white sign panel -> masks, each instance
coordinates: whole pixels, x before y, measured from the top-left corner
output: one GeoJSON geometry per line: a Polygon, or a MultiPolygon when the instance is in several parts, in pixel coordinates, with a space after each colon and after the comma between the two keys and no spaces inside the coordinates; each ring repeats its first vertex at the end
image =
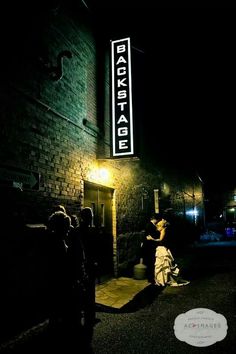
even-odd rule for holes
{"type": "Polygon", "coordinates": [[[134,154],[133,122],[132,92],[131,71],[131,59],[130,38],[126,38],[118,40],[111,41],[111,60],[112,82],[112,156],[116,157],[129,156],[134,154]]]}
{"type": "Polygon", "coordinates": [[[190,345],[197,347],[206,347],[214,344],[217,342],[221,341],[226,337],[228,328],[227,321],[225,317],[221,314],[215,312],[215,311],[205,308],[195,308],[188,311],[177,316],[175,320],[174,327],[174,331],[176,338],[190,345]]]}

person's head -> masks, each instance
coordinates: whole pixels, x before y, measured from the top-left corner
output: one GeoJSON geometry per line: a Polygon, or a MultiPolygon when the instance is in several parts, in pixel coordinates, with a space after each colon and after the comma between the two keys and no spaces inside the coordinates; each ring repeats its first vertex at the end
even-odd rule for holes
{"type": "Polygon", "coordinates": [[[92,222],[93,214],[92,209],[88,207],[84,207],[81,211],[80,213],[81,221],[82,223],[86,225],[91,226],[92,222]]]}
{"type": "Polygon", "coordinates": [[[56,211],[49,217],[48,226],[49,230],[54,233],[60,235],[61,235],[62,238],[66,237],[67,234],[70,229],[71,225],[71,220],[69,216],[65,213],[62,211],[56,211]]]}
{"type": "Polygon", "coordinates": [[[56,207],[55,205],[54,212],[58,211],[62,211],[62,212],[66,213],[66,210],[64,206],[62,205],[57,205],[56,207]]]}
{"type": "Polygon", "coordinates": [[[79,220],[77,216],[78,215],[73,214],[69,217],[71,217],[71,225],[75,228],[79,226],[79,220]]]}
{"type": "Polygon", "coordinates": [[[162,217],[161,213],[153,213],[151,216],[150,220],[155,224],[157,224],[161,219],[162,221],[162,217]]]}

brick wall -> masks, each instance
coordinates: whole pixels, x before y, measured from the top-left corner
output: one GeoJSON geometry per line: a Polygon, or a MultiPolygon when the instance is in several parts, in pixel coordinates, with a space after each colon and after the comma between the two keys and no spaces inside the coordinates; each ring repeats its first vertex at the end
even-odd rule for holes
{"type": "Polygon", "coordinates": [[[35,24],[29,29],[36,30],[32,36],[36,42],[27,37],[18,36],[8,44],[17,46],[10,53],[12,57],[8,64],[0,92],[1,110],[0,152],[1,172],[6,170],[9,175],[13,171],[34,172],[40,175],[40,184],[38,189],[24,188],[13,188],[9,181],[3,181],[2,175],[0,183],[1,200],[4,210],[1,216],[1,222],[7,225],[7,229],[2,236],[2,243],[4,251],[1,260],[6,271],[2,279],[3,295],[7,300],[2,319],[6,328],[6,333],[2,333],[1,337],[8,336],[7,330],[14,331],[33,324],[47,315],[47,301],[46,297],[47,285],[45,275],[48,259],[44,254],[47,249],[47,242],[44,236],[33,231],[25,231],[24,224],[29,223],[45,223],[55,204],[64,204],[69,213],[78,213],[83,201],[83,180],[88,178],[88,172],[92,164],[96,163],[99,140],[99,131],[97,127],[96,68],[96,48],[93,34],[80,20],[76,21],[68,14],[59,12],[56,16],[50,16],[50,21],[41,22],[39,30],[35,24]],[[63,76],[57,81],[53,79],[52,72],[57,64],[57,55],[64,50],[71,51],[72,57],[63,59],[63,76]],[[15,43],[21,38],[22,46],[15,43]],[[16,327],[10,327],[11,323],[16,323],[16,327]],[[41,315],[36,311],[40,308],[41,315]],[[85,125],[85,121],[91,123],[85,125]],[[22,315],[24,311],[24,321],[22,315]]]}
{"type": "MultiPolygon", "coordinates": [[[[29,272],[25,272],[30,263],[37,274],[44,274],[46,266],[40,267],[40,257],[38,251],[32,243],[33,237],[21,234],[22,226],[27,223],[45,223],[55,204],[64,204],[68,212],[77,214],[83,204],[84,190],[84,180],[103,184],[115,190],[112,209],[112,221],[115,275],[128,274],[139,258],[140,242],[145,224],[154,208],[153,189],[161,189],[166,178],[159,168],[152,165],[144,164],[144,160],[132,159],[110,160],[110,137],[109,76],[109,43],[99,48],[90,24],[83,20],[86,16],[79,7],[78,16],[69,12],[59,10],[55,12],[37,13],[37,18],[25,17],[25,23],[20,15],[18,19],[19,26],[24,23],[23,29],[19,28],[19,32],[10,36],[6,51],[9,61],[5,57],[1,66],[2,76],[0,96],[1,106],[0,116],[1,120],[0,139],[0,168],[20,169],[40,175],[39,189],[28,188],[13,188],[0,177],[1,202],[3,206],[2,223],[9,226],[3,237],[6,253],[2,260],[9,266],[9,271],[19,281],[8,289],[10,296],[15,297],[15,304],[20,306],[17,294],[27,298],[27,288],[26,284],[29,280],[29,272]],[[94,179],[89,174],[92,167],[102,167],[109,170],[110,179],[104,183],[94,179]],[[64,57],[62,71],[58,77],[57,56],[64,51],[68,51],[72,57],[64,57]],[[104,63],[99,56],[105,47],[104,63]],[[23,262],[20,268],[16,265],[19,258],[23,262]],[[27,242],[21,242],[26,236],[27,242]]],[[[42,277],[39,284],[30,290],[37,301],[45,288],[42,277]]],[[[40,250],[44,249],[44,239],[37,233],[37,240],[40,250]]],[[[178,181],[171,184],[173,192],[178,188],[178,181]]],[[[164,204],[165,197],[160,200],[164,204]]]]}
{"type": "Polygon", "coordinates": [[[143,162],[138,160],[110,160],[98,161],[96,157],[109,157],[110,151],[109,67],[109,57],[108,46],[104,46],[107,50],[104,64],[104,80],[101,92],[97,93],[97,69],[98,57],[95,37],[90,25],[81,20],[82,16],[75,17],[64,11],[58,11],[55,15],[43,16],[43,22],[38,20],[32,28],[37,33],[26,39],[22,51],[10,52],[15,64],[12,72],[8,71],[8,79],[1,96],[2,105],[1,114],[2,127],[0,156],[2,164],[36,172],[41,176],[39,191],[4,191],[6,205],[13,208],[15,213],[20,212],[27,222],[45,222],[54,204],[63,203],[70,213],[77,213],[83,202],[83,180],[89,180],[89,171],[92,165],[103,166],[109,169],[112,178],[106,185],[116,190],[116,216],[117,234],[142,230],[149,215],[154,208],[153,189],[160,188],[165,177],[155,166],[144,166],[143,162]],[[71,52],[72,58],[63,57],[62,77],[56,81],[52,73],[57,63],[58,54],[65,50],[71,52]],[[98,111],[98,105],[104,98],[104,112],[98,111]],[[9,193],[15,198],[15,204],[10,206],[9,193]]]}
{"type": "Polygon", "coordinates": [[[7,166],[19,167],[26,170],[38,172],[42,176],[39,190],[35,192],[24,190],[24,201],[28,208],[26,218],[28,222],[44,222],[56,201],[65,204],[71,212],[77,212],[81,204],[81,180],[86,177],[86,173],[92,161],[96,159],[98,140],[98,133],[85,126],[82,122],[86,119],[96,126],[96,55],[94,38],[90,30],[86,29],[63,13],[50,19],[50,23],[46,23],[40,39],[40,46],[34,51],[35,57],[29,57],[30,48],[26,48],[24,52],[16,53],[16,62],[19,68],[13,68],[17,74],[9,77],[7,89],[2,94],[3,108],[1,112],[3,127],[1,134],[1,163],[7,166]],[[71,52],[72,58],[65,57],[63,61],[63,77],[59,80],[54,82],[48,69],[52,69],[57,63],[57,55],[65,49],[71,52]]]}

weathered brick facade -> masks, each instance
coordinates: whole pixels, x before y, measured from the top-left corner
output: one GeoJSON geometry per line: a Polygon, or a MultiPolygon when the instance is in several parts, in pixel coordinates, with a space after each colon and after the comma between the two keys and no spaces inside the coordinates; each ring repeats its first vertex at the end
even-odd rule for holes
{"type": "Polygon", "coordinates": [[[43,17],[41,22],[37,21],[31,30],[36,32],[35,36],[22,38],[25,42],[22,50],[12,51],[13,70],[6,69],[5,78],[1,90],[1,113],[0,149],[1,171],[5,171],[5,179],[1,176],[1,186],[2,202],[6,210],[5,216],[16,223],[20,219],[22,223],[45,223],[55,204],[64,204],[69,214],[78,213],[84,201],[84,180],[110,187],[114,191],[112,209],[113,255],[115,275],[121,274],[132,267],[139,259],[139,250],[143,229],[150,214],[154,209],[154,189],[160,189],[160,209],[173,206],[183,214],[183,199],[185,208],[194,201],[195,205],[200,204],[202,196],[199,183],[195,182],[194,198],[190,191],[193,181],[188,188],[185,180],[180,188],[180,179],[174,180],[163,174],[158,167],[144,163],[143,159],[109,159],[111,142],[110,127],[111,121],[110,112],[109,55],[107,42],[102,48],[98,46],[102,38],[97,38],[87,14],[83,14],[82,7],[77,17],[69,12],[61,11],[43,17]],[[13,180],[19,171],[40,176],[39,188],[24,188],[21,180],[13,180]],[[105,182],[95,178],[90,171],[95,168],[106,168],[109,172],[109,179],[105,182]],[[168,182],[169,190],[165,192],[164,183],[168,182]],[[64,53],[61,68],[59,55],[64,53]],[[103,52],[103,62],[99,56],[103,52]]]}
{"type": "MultiPolygon", "coordinates": [[[[143,166],[142,160],[134,159],[109,160],[111,139],[110,132],[109,85],[109,52],[105,53],[103,92],[97,93],[97,53],[96,38],[89,22],[84,21],[81,15],[77,19],[64,11],[45,18],[38,33],[38,43],[34,44],[34,57],[29,56],[30,48],[25,47],[25,52],[16,53],[16,65],[13,77],[9,76],[10,80],[1,97],[3,102],[1,111],[2,123],[0,156],[2,165],[20,168],[24,170],[35,172],[40,175],[40,185],[37,191],[27,190],[8,190],[9,194],[13,194],[16,204],[13,209],[20,208],[26,223],[45,223],[53,205],[60,203],[65,205],[69,213],[77,213],[83,203],[83,180],[92,180],[89,172],[93,166],[109,168],[110,180],[104,183],[116,191],[115,222],[117,235],[142,230],[150,212],[154,210],[153,189],[161,189],[165,177],[155,166],[143,166]],[[71,53],[71,57],[64,56],[61,77],[55,81],[55,71],[58,55],[64,51],[71,53]],[[98,111],[99,100],[103,102],[103,112],[98,111]]],[[[175,193],[179,187],[175,185],[175,193]]],[[[94,180],[97,184],[102,182],[94,180]]]]}

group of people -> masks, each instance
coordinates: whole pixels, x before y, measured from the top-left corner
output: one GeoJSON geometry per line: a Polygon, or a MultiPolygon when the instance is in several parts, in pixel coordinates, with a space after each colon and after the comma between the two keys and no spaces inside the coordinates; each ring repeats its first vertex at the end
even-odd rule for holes
{"type": "MultiPolygon", "coordinates": [[[[58,334],[58,330],[63,337],[66,336],[67,343],[75,348],[82,347],[87,348],[86,353],[92,353],[91,344],[93,333],[93,329],[96,322],[95,301],[95,286],[97,274],[98,261],[97,256],[98,239],[93,227],[91,227],[93,215],[91,208],[86,207],[81,210],[79,221],[76,216],[69,216],[63,206],[59,205],[49,218],[48,224],[50,259],[50,269],[49,273],[50,281],[50,327],[58,334]]],[[[142,249],[143,251],[143,260],[147,267],[147,277],[149,282],[158,286],[179,286],[188,284],[188,281],[179,281],[179,269],[175,262],[170,250],[170,242],[169,223],[159,214],[156,213],[151,216],[150,220],[146,226],[146,234],[142,249]]]]}
{"type": "Polygon", "coordinates": [[[91,344],[94,326],[96,322],[95,313],[95,287],[97,263],[96,254],[96,235],[91,227],[93,214],[91,208],[86,207],[81,210],[79,219],[75,216],[69,216],[63,206],[59,205],[49,218],[48,223],[48,231],[49,235],[48,240],[50,252],[49,282],[50,286],[50,308],[49,324],[52,331],[58,339],[58,335],[65,339],[66,347],[70,346],[74,350],[83,347],[85,353],[90,353],[91,344]]]}
{"type": "Polygon", "coordinates": [[[170,248],[171,244],[171,240],[170,225],[168,221],[164,219],[160,213],[154,213],[151,217],[149,222],[147,223],[145,231],[145,237],[144,241],[142,245],[143,261],[147,268],[147,277],[149,282],[155,285],[160,286],[165,286],[167,285],[175,287],[186,285],[190,283],[189,281],[180,278],[180,270],[178,266],[175,262],[172,254],[170,248]]]}

